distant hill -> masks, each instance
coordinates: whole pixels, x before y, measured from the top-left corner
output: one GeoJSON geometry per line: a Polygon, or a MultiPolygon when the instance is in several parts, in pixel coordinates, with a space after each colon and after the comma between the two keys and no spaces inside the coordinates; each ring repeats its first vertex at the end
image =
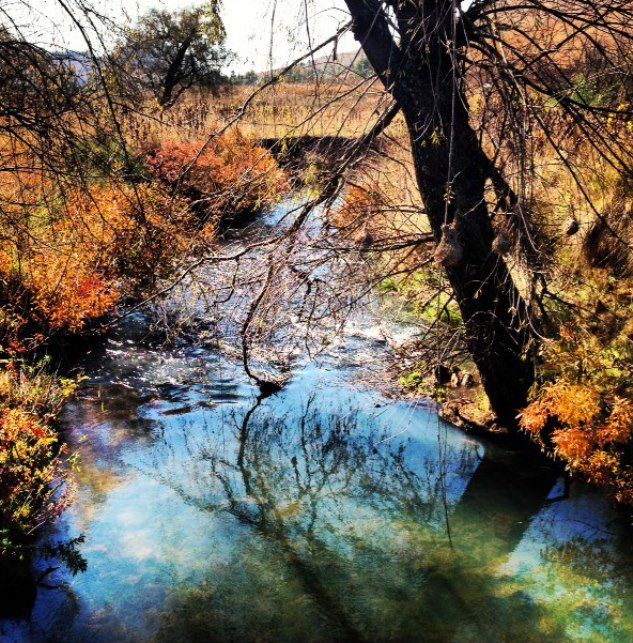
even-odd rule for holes
{"type": "MultiPolygon", "coordinates": [[[[315,57],[314,61],[309,59],[295,66],[286,76],[287,82],[301,83],[312,82],[317,78],[335,78],[352,72],[364,77],[369,77],[373,73],[366,57],[360,50],[337,53],[336,58],[332,55],[315,57]]],[[[234,81],[238,84],[260,84],[266,81],[270,76],[270,72],[249,72],[234,77],[234,81]]],[[[275,69],[272,74],[278,74],[282,69],[275,69]]]]}
{"type": "MultiPolygon", "coordinates": [[[[314,66],[319,70],[323,70],[332,67],[343,67],[347,68],[355,66],[361,61],[365,61],[366,59],[365,55],[359,50],[354,51],[338,53],[335,60],[332,55],[317,57],[314,60],[314,66]]],[[[313,61],[307,61],[301,65],[304,66],[313,67],[313,61]]]]}

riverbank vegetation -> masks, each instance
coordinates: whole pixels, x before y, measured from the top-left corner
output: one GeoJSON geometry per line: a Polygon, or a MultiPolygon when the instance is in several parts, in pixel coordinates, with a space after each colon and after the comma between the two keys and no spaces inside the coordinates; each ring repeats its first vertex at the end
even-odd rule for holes
{"type": "Polygon", "coordinates": [[[244,218],[277,201],[288,188],[286,176],[270,153],[235,127],[228,127],[210,139],[183,126],[176,127],[155,108],[149,95],[142,119],[105,81],[95,59],[85,56],[82,63],[93,65],[92,73],[78,74],[72,61],[60,60],[8,29],[0,37],[0,62],[9,82],[0,91],[0,160],[0,349],[3,363],[0,372],[0,509],[3,556],[23,555],[40,531],[62,511],[72,493],[71,456],[57,434],[56,422],[65,401],[72,395],[75,385],[53,374],[59,364],[40,359],[51,349],[99,334],[123,312],[122,306],[151,298],[164,281],[175,274],[187,260],[209,250],[228,222],[244,218]]]}
{"type": "MultiPolygon", "coordinates": [[[[598,7],[565,3],[562,11],[547,4],[521,9],[501,4],[488,9],[482,1],[463,13],[458,31],[477,42],[471,59],[463,51],[469,47],[443,21],[442,13],[422,6],[394,9],[400,46],[387,34],[388,12],[379,2],[372,10],[361,2],[347,2],[354,19],[353,28],[377,74],[401,109],[410,131],[398,143],[411,150],[410,172],[415,174],[435,240],[412,266],[410,248],[400,252],[401,262],[389,277],[387,288],[413,300],[412,311],[420,317],[433,316],[424,333],[419,362],[403,374],[403,382],[412,389],[438,387],[454,416],[471,425],[489,417],[488,424],[512,431],[519,427],[570,471],[606,489],[618,500],[630,505],[633,481],[631,405],[631,233],[631,44],[626,25],[631,9],[620,2],[605,9],[608,18],[598,18],[598,7]],[[430,79],[439,68],[460,81],[422,81],[416,95],[407,80],[426,69],[430,79]],[[437,26],[432,35],[409,31],[423,18],[437,26]],[[487,395],[463,390],[473,371],[487,395]],[[441,31],[455,48],[453,60],[443,50],[441,31]],[[434,95],[432,108],[419,96],[434,95]],[[443,189],[438,188],[438,176],[447,176],[443,189]]],[[[399,192],[374,179],[368,186],[348,190],[345,215],[358,209],[375,213],[376,231],[359,235],[364,244],[384,234],[385,204],[399,192]]],[[[351,225],[366,230],[372,225],[358,213],[351,225]]]]}
{"type": "MultiPolygon", "coordinates": [[[[352,30],[365,49],[322,75],[304,59],[292,67],[301,83],[278,71],[250,78],[259,84],[230,85],[221,68],[229,58],[217,2],[175,15],[154,11],[132,29],[119,31],[108,48],[71,58],[51,54],[8,25],[0,31],[0,67],[8,82],[0,87],[0,508],[3,554],[31,544],[35,536],[72,498],[72,458],[56,431],[56,420],[76,385],[35,364],[52,345],[101,334],[133,305],[152,300],[186,276],[197,259],[214,266],[217,239],[293,190],[301,193],[297,218],[269,240],[252,243],[266,249],[243,280],[254,292],[239,333],[247,370],[252,347],[274,341],[291,326],[300,332],[311,356],[333,343],[351,307],[372,291],[380,294],[383,314],[394,314],[417,328],[414,338],[395,347],[390,374],[410,396],[436,396],[456,422],[530,440],[571,473],[605,489],[619,503],[633,505],[633,333],[632,188],[630,164],[633,151],[630,8],[620,1],[611,7],[574,2],[513,7],[507,3],[475,2],[452,22],[452,10],[429,12],[419,3],[393,10],[400,36],[393,40],[387,3],[376,2],[369,21],[366,2],[346,2],[354,20],[340,32],[352,30]],[[306,339],[328,322],[330,337],[306,339]],[[324,264],[336,266],[335,278],[322,278],[324,264]],[[302,300],[289,322],[288,301],[302,300]],[[430,32],[416,28],[422,19],[434,21],[430,32]],[[319,235],[306,222],[317,213],[319,235]],[[148,67],[158,51],[161,65],[148,67]]],[[[221,295],[229,301],[236,291],[238,267],[221,295]]],[[[77,2],[74,17],[91,15],[77,2]]]]}
{"type": "MultiPolygon", "coordinates": [[[[580,125],[551,140],[543,130],[529,135],[530,169],[521,175],[529,215],[500,211],[494,215],[494,255],[504,259],[529,307],[534,334],[531,350],[536,370],[526,409],[517,418],[522,432],[571,473],[599,486],[620,503],[631,504],[633,477],[631,446],[633,437],[631,376],[633,284],[630,266],[631,184],[626,170],[617,171],[595,148],[595,142],[580,125]]],[[[417,190],[408,132],[399,117],[388,128],[385,141],[351,173],[341,199],[328,215],[340,248],[351,243],[362,263],[371,266],[369,281],[382,293],[383,308],[420,325],[420,338],[399,348],[393,369],[407,395],[431,395],[443,403],[446,416],[467,428],[497,432],[507,429],[497,421],[468,348],[461,310],[445,274],[417,190]]],[[[297,95],[309,96],[309,86],[275,94],[276,109],[287,116],[283,119],[287,149],[316,130],[317,138],[362,136],[370,114],[381,109],[382,94],[357,86],[351,95],[358,98],[358,108],[348,107],[349,121],[328,111],[330,105],[347,104],[350,78],[319,93],[328,96],[322,115],[313,122],[301,112],[292,120],[297,95]]],[[[627,156],[633,148],[633,130],[630,125],[630,76],[626,74],[605,81],[595,74],[595,86],[585,88],[588,104],[599,104],[614,111],[608,122],[608,135],[617,141],[617,154],[627,156]]],[[[550,99],[539,99],[538,108],[546,114],[553,131],[564,131],[566,111],[550,99]]],[[[302,169],[309,183],[319,186],[315,176],[329,177],[321,159],[309,156],[302,169]]],[[[274,119],[261,100],[252,117],[270,133],[274,119]]],[[[491,116],[475,94],[474,118],[483,120],[491,116]]],[[[487,186],[486,203],[501,208],[493,183],[487,186]]],[[[582,67],[576,71],[577,83],[584,78],[582,67]]]]}
{"type": "Polygon", "coordinates": [[[66,446],[60,443],[54,425],[63,405],[75,393],[76,382],[68,380],[59,380],[46,372],[45,367],[23,367],[19,372],[14,361],[0,375],[0,392],[2,407],[2,416],[0,420],[0,456],[1,472],[0,476],[3,549],[17,548],[17,553],[21,555],[20,549],[41,527],[60,515],[72,497],[72,486],[68,480],[68,469],[69,457],[66,446]]]}

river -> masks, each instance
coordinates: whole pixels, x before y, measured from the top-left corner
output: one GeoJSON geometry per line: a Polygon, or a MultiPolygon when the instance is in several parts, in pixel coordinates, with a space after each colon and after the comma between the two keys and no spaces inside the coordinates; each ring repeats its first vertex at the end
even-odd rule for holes
{"type": "Polygon", "coordinates": [[[369,332],[351,332],[314,360],[296,360],[283,391],[264,398],[245,375],[240,361],[207,343],[194,340],[166,347],[139,341],[137,319],[133,319],[81,364],[88,378],[64,416],[64,437],[81,458],[76,499],[48,536],[61,541],[84,534],[80,549],[88,568],[74,577],[62,569],[49,576],[27,618],[1,622],[1,641],[315,641],[382,640],[479,641],[633,641],[632,572],[629,534],[603,496],[577,483],[566,498],[562,482],[551,470],[511,451],[473,438],[442,421],[429,403],[391,399],[367,382],[368,371],[379,367],[389,349],[369,332]]]}

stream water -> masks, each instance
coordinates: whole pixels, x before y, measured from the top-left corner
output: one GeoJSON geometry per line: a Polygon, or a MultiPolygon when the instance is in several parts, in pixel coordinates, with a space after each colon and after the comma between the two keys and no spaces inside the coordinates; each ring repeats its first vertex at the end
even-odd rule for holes
{"type": "Polygon", "coordinates": [[[516,454],[472,438],[440,420],[431,405],[390,400],[363,382],[368,368],[384,359],[385,346],[365,336],[350,336],[334,351],[295,367],[284,390],[263,400],[238,362],[196,341],[169,349],[143,345],[129,328],[110,340],[104,351],[85,360],[88,381],[64,418],[65,438],[81,456],[77,497],[51,534],[60,541],[83,534],[87,570],[73,577],[62,569],[48,577],[28,618],[0,623],[1,641],[328,641],[373,640],[483,641],[633,641],[632,565],[628,534],[602,496],[576,484],[564,498],[562,482],[550,471],[516,454]]]}

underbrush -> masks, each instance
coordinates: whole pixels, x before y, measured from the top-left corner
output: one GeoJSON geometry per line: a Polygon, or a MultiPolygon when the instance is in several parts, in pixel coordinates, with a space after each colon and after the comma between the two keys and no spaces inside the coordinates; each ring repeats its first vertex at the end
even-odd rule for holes
{"type": "Polygon", "coordinates": [[[194,209],[202,214],[205,220],[223,222],[231,221],[269,207],[277,202],[282,194],[289,189],[288,177],[268,151],[245,138],[236,129],[206,142],[184,143],[165,141],[144,151],[150,175],[155,180],[183,195],[194,209]]]}
{"type": "MultiPolygon", "coordinates": [[[[201,151],[202,144],[177,144],[169,142],[143,150],[136,140],[127,146],[101,131],[98,136],[78,136],[76,147],[54,165],[49,160],[30,155],[28,144],[0,139],[0,163],[5,170],[0,178],[0,401],[0,557],[4,559],[26,555],[38,533],[64,510],[72,496],[72,456],[58,437],[54,423],[64,403],[73,393],[76,385],[51,376],[46,365],[37,369],[27,366],[47,344],[100,331],[101,322],[126,302],[138,302],[155,294],[160,284],[174,276],[188,257],[202,251],[216,240],[218,227],[237,216],[264,208],[276,202],[287,187],[287,177],[269,153],[234,131],[217,138],[201,151]]],[[[55,552],[76,568],[81,563],[71,547],[55,552]]]]}
{"type": "MultiPolygon", "coordinates": [[[[519,420],[520,428],[551,457],[563,463],[572,475],[600,487],[622,504],[633,505],[633,328],[630,321],[633,313],[632,230],[633,184],[597,156],[581,138],[566,158],[579,168],[575,178],[567,172],[565,164],[542,144],[534,165],[539,170],[529,177],[528,220],[519,212],[506,212],[492,220],[497,238],[492,250],[503,257],[533,314],[544,340],[537,364],[537,379],[528,406],[519,420]],[[581,177],[585,192],[576,181],[581,177]]],[[[379,171],[391,165],[384,159],[370,165],[364,180],[355,176],[338,210],[329,219],[340,235],[369,257],[387,309],[396,308],[420,326],[420,340],[398,349],[395,370],[404,391],[413,395],[430,395],[443,404],[446,416],[466,426],[499,430],[464,344],[460,314],[444,275],[433,262],[433,241],[424,240],[423,208],[392,187],[410,185],[411,166],[409,161],[388,180],[379,171]],[[395,249],[388,248],[393,239],[403,242],[395,249]]],[[[630,128],[621,135],[622,146],[630,146],[630,128]]]]}
{"type": "Polygon", "coordinates": [[[112,312],[123,296],[137,295],[155,284],[156,280],[168,276],[173,263],[190,245],[195,226],[187,205],[177,199],[172,199],[153,186],[100,185],[96,184],[84,190],[73,190],[57,200],[45,212],[34,214],[15,225],[10,222],[3,222],[4,238],[0,243],[0,268],[6,316],[12,312],[10,328],[18,341],[26,331],[35,330],[43,339],[53,333],[74,333],[82,331],[93,322],[112,312]]]}
{"type": "Polygon", "coordinates": [[[60,442],[54,424],[64,404],[75,393],[77,381],[61,380],[47,373],[45,366],[28,367],[12,360],[0,374],[0,530],[2,537],[0,544],[0,556],[20,556],[28,549],[39,529],[59,516],[71,499],[73,488],[69,477],[73,460],[65,445],[60,442]]]}
{"type": "Polygon", "coordinates": [[[617,280],[598,270],[593,280],[575,293],[575,301],[593,300],[593,305],[563,322],[557,339],[545,342],[542,352],[541,381],[534,389],[531,403],[521,416],[521,426],[547,451],[551,451],[565,463],[570,471],[603,488],[620,502],[633,506],[633,326],[631,322],[633,310],[633,285],[630,280],[617,280]]]}

